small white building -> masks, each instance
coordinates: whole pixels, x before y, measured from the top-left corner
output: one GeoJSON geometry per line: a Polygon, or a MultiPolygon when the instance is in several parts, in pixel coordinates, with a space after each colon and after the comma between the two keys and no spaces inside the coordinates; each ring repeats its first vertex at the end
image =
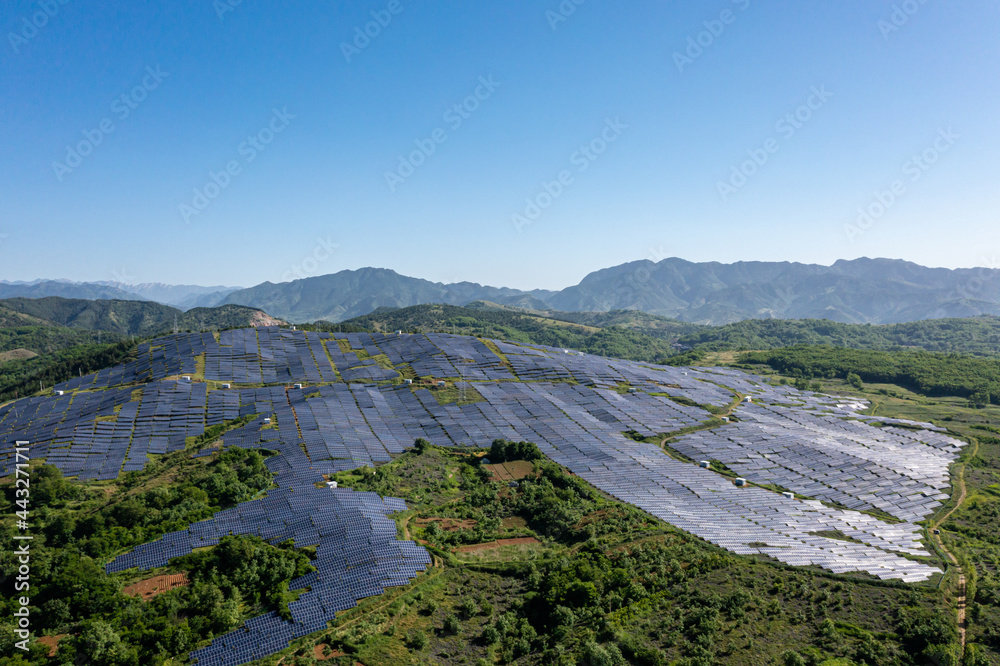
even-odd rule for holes
{"type": "Polygon", "coordinates": [[[295,383],[293,386],[294,389],[302,389],[303,387],[304,386],[300,383],[295,383]]]}
{"type": "Polygon", "coordinates": [[[55,393],[56,396],[62,396],[64,395],[64,391],[60,390],[56,390],[55,393]]]}
{"type": "Polygon", "coordinates": [[[328,488],[333,489],[337,489],[338,485],[339,484],[335,481],[327,481],[326,484],[328,488]]]}
{"type": "Polygon", "coordinates": [[[440,380],[437,382],[437,386],[442,388],[446,386],[446,382],[442,380],[440,380]]]}
{"type": "Polygon", "coordinates": [[[722,416],[721,419],[724,422],[730,422],[730,418],[727,416],[722,416]]]}
{"type": "Polygon", "coordinates": [[[410,385],[408,384],[412,384],[413,381],[414,380],[406,378],[408,379],[404,379],[404,383],[410,385]]]}
{"type": "Polygon", "coordinates": [[[225,383],[220,386],[225,389],[230,389],[231,387],[232,386],[228,383],[225,383]]]}
{"type": "Polygon", "coordinates": [[[745,478],[739,477],[734,480],[734,484],[738,487],[743,487],[747,485],[747,481],[745,478]]]}
{"type": "Polygon", "coordinates": [[[711,468],[711,462],[707,460],[703,460],[699,462],[699,466],[702,468],[709,469],[711,468]]]}
{"type": "Polygon", "coordinates": [[[782,494],[785,498],[790,499],[794,499],[794,493],[785,491],[787,492],[782,492],[782,494]]]}
{"type": "Polygon", "coordinates": [[[189,382],[191,381],[191,377],[189,376],[184,376],[182,377],[183,381],[187,381],[189,382]]]}
{"type": "Polygon", "coordinates": [[[747,396],[744,398],[744,402],[748,403],[752,403],[753,401],[753,400],[752,396],[747,396]]]}
{"type": "Polygon", "coordinates": [[[262,420],[265,425],[269,425],[271,423],[271,419],[270,417],[266,417],[262,420]]]}

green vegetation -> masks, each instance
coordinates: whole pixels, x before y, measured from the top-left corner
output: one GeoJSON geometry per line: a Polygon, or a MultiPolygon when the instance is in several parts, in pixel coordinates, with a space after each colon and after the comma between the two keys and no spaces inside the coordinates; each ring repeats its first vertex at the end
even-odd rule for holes
{"type": "MultiPolygon", "coordinates": [[[[287,614],[288,581],[311,570],[308,555],[289,542],[276,548],[255,537],[224,537],[219,545],[176,559],[167,569],[106,575],[102,564],[121,551],[211,516],[215,511],[245,500],[271,485],[272,479],[259,452],[231,449],[213,458],[190,459],[190,451],[165,456],[140,472],[127,473],[118,483],[77,483],[64,479],[56,467],[34,464],[31,473],[32,511],[31,602],[35,634],[66,635],[55,657],[46,659],[47,649],[33,640],[29,655],[14,649],[10,625],[4,625],[0,664],[93,664],[103,666],[123,666],[142,663],[164,664],[167,658],[183,660],[188,652],[215,635],[231,630],[247,619],[271,610],[287,614]],[[123,593],[124,586],[164,574],[185,573],[189,584],[146,599],[123,593]]],[[[12,524],[14,489],[10,479],[4,479],[1,503],[5,518],[0,528],[8,544],[16,530],[12,524]]],[[[8,548],[0,556],[4,572],[16,569],[16,555],[8,548]]],[[[9,594],[0,598],[0,612],[11,618],[16,602],[9,594]]]]}
{"type": "Polygon", "coordinates": [[[111,344],[84,344],[28,359],[0,364],[0,402],[31,395],[39,390],[39,382],[46,388],[74,377],[134,359],[135,345],[127,340],[111,344]]]}
{"type": "Polygon", "coordinates": [[[764,364],[781,373],[797,379],[830,378],[854,375],[865,382],[896,384],[928,396],[959,396],[967,398],[972,406],[1000,403],[1000,362],[955,354],[945,354],[925,352],[886,352],[857,350],[819,346],[798,346],[779,350],[744,353],[740,358],[740,364],[764,364]]]}
{"type": "Polygon", "coordinates": [[[846,348],[891,351],[909,347],[938,352],[952,352],[995,357],[1000,355],[1000,318],[992,316],[980,316],[972,318],[928,320],[886,325],[847,324],[824,320],[752,319],[716,327],[706,327],[695,332],[681,336],[678,341],[687,346],[700,348],[708,351],[743,350],[765,350],[798,345],[827,345],[846,348]]]}
{"type": "Polygon", "coordinates": [[[78,330],[111,332],[124,336],[146,337],[172,332],[175,326],[180,330],[214,330],[250,326],[260,321],[274,321],[261,310],[241,305],[226,305],[214,308],[196,308],[185,312],[172,307],[149,301],[68,299],[59,297],[40,298],[12,298],[0,300],[0,327],[32,325],[53,326],[78,330]]]}
{"type": "MultiPolygon", "coordinates": [[[[945,519],[955,500],[936,516],[944,545],[957,556],[968,580],[968,648],[961,659],[954,617],[958,593],[956,567],[931,584],[907,585],[778,564],[766,558],[735,556],[610,498],[542,456],[534,443],[497,440],[487,449],[439,449],[420,439],[413,450],[374,470],[363,468],[333,476],[342,486],[406,499],[409,509],[396,517],[401,537],[424,542],[436,560],[427,574],[339,615],[331,628],[300,640],[262,664],[312,664],[315,645],[325,646],[329,664],[485,663],[558,664],[807,664],[811,665],[1000,664],[1000,386],[1000,363],[986,358],[927,352],[801,346],[740,354],[738,364],[806,388],[865,396],[879,415],[932,421],[971,441],[955,471],[968,491],[967,499],[945,519]]],[[[43,634],[68,634],[51,660],[38,645],[28,657],[33,664],[164,665],[182,661],[188,650],[268,609],[287,614],[288,581],[308,569],[308,552],[288,543],[276,547],[248,537],[228,537],[219,546],[178,559],[162,571],[106,575],[101,565],[116,554],[264,492],[272,483],[261,452],[232,449],[208,458],[190,459],[190,452],[213,442],[237,421],[212,429],[182,452],[162,457],[115,482],[84,483],[63,479],[55,468],[42,465],[32,471],[33,524],[32,601],[43,634]],[[124,586],[156,574],[184,572],[190,584],[144,600],[121,593],[124,586]]],[[[372,315],[364,324],[316,324],[323,329],[411,330],[429,328],[597,351],[602,343],[635,358],[683,363],[718,358],[718,350],[702,346],[676,357],[668,340],[641,331],[657,322],[627,313],[550,313],[576,319],[570,322],[503,310],[422,306],[372,315]]],[[[46,385],[129,358],[135,347],[123,340],[62,348],[52,339],[42,357],[0,364],[0,399],[34,392],[40,378],[46,385]]],[[[955,346],[987,341],[992,319],[956,320],[955,346]]],[[[0,344],[48,340],[38,326],[0,330],[0,344]]],[[[12,515],[10,479],[0,481],[2,516],[12,515]]],[[[444,404],[463,399],[452,385],[433,391],[444,404]]],[[[941,325],[917,323],[908,335],[926,331],[929,346],[941,325]]],[[[2,651],[0,664],[26,663],[24,656],[2,651]]],[[[883,344],[859,335],[843,344],[883,344]]],[[[14,565],[10,552],[0,555],[6,573],[14,565]]],[[[6,517],[0,528],[8,541],[14,530],[6,517]]],[[[788,330],[800,330],[807,322],[786,322],[788,330]]],[[[1,598],[0,610],[10,613],[11,599],[1,598]]],[[[783,340],[780,326],[766,345],[783,340]]],[[[831,322],[808,323],[818,332],[831,322]]],[[[470,390],[465,402],[481,398],[470,390]]]]}
{"type": "Polygon", "coordinates": [[[18,349],[26,349],[40,355],[50,354],[76,346],[95,344],[120,342],[124,340],[124,336],[114,333],[81,330],[55,326],[21,326],[23,327],[6,328],[0,327],[0,353],[18,349]]]}
{"type": "Polygon", "coordinates": [[[499,463],[518,460],[533,461],[544,459],[544,456],[535,444],[531,442],[511,442],[501,439],[497,439],[492,442],[489,452],[489,457],[492,463],[499,463]]]}
{"type": "MultiPolygon", "coordinates": [[[[823,376],[818,379],[822,391],[835,393],[845,391],[867,398],[873,405],[872,413],[891,417],[929,421],[948,428],[949,434],[970,442],[957,465],[953,466],[954,496],[960,495],[959,482],[966,488],[966,500],[957,507],[954,499],[941,508],[927,525],[940,527],[942,542],[959,560],[967,581],[967,647],[963,661],[942,659],[939,663],[1000,664],[1000,583],[1000,464],[1000,407],[994,405],[972,406],[966,397],[930,395],[917,391],[920,387],[886,383],[865,383],[860,391],[850,385],[839,369],[832,378],[823,376]],[[954,509],[942,523],[937,522],[954,509]]],[[[945,600],[952,604],[958,603],[957,569],[951,566],[940,584],[945,600]]],[[[961,357],[961,362],[979,363],[981,359],[961,357]]],[[[910,357],[911,353],[897,353],[890,355],[910,357]]],[[[836,354],[830,354],[830,360],[840,357],[836,354]]],[[[763,372],[773,371],[768,365],[763,372]]]]}
{"type": "Polygon", "coordinates": [[[477,301],[466,307],[447,305],[421,305],[402,308],[380,308],[369,314],[337,324],[317,322],[316,326],[323,330],[348,332],[367,331],[439,331],[572,348],[591,353],[643,361],[685,365],[702,363],[709,352],[767,350],[800,345],[825,345],[850,349],[884,351],[918,350],[966,354],[988,357],[1000,357],[1000,318],[986,315],[972,318],[929,320],[887,325],[847,324],[824,320],[751,319],[721,326],[704,326],[632,310],[615,310],[608,312],[562,312],[547,310],[528,310],[477,301]]]}
{"type": "MultiPolygon", "coordinates": [[[[335,664],[473,663],[576,664],[817,664],[839,657],[843,664],[920,664],[955,642],[957,636],[951,610],[934,587],[903,585],[774,564],[762,558],[736,557],[671,527],[630,506],[609,499],[545,458],[524,464],[531,470],[514,489],[477,464],[484,450],[421,448],[373,471],[357,470],[336,475],[341,486],[403,497],[411,508],[397,517],[401,534],[424,541],[437,557],[437,566],[412,584],[343,615],[331,629],[290,650],[297,655],[313,644],[325,644],[345,654],[330,661],[335,664]],[[803,661],[789,662],[788,651],[803,661]]],[[[502,458],[499,448],[531,454],[531,445],[497,441],[485,455],[502,458]]]]}
{"type": "MultiPolygon", "coordinates": [[[[337,324],[318,322],[314,325],[318,330],[337,331],[366,330],[383,332],[401,330],[408,332],[438,331],[575,349],[589,353],[649,362],[663,361],[675,352],[669,337],[656,337],[628,326],[613,326],[606,328],[597,328],[530,314],[522,311],[499,309],[473,309],[447,305],[421,305],[399,309],[381,308],[370,314],[337,324]]],[[[694,325],[678,324],[688,330],[694,325]]]]}

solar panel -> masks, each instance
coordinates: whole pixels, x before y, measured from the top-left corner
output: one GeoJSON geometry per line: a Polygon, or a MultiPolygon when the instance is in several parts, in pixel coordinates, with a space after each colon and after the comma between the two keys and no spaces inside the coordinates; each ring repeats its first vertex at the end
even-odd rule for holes
{"type": "MultiPolygon", "coordinates": [[[[766,554],[789,564],[822,566],[834,571],[866,571],[882,579],[923,580],[939,570],[905,556],[926,556],[917,522],[934,512],[948,496],[948,467],[965,446],[929,424],[858,416],[862,403],[767,384],[762,378],[728,368],[674,368],[591,356],[556,348],[491,341],[502,357],[478,339],[449,335],[325,334],[268,327],[203,334],[172,335],[139,346],[137,360],[63,383],[64,396],[24,398],[0,408],[0,468],[11,474],[14,440],[32,441],[32,454],[81,479],[107,479],[144,467],[150,454],[183,450],[186,437],[201,435],[207,427],[256,413],[256,419],[223,435],[222,447],[265,448],[279,452],[265,462],[279,486],[264,497],[240,505],[118,557],[108,565],[108,571],[161,566],[195,548],[216,544],[226,534],[253,534],[275,543],[288,539],[317,546],[316,571],[292,583],[298,589],[310,587],[291,607],[291,623],[268,613],[191,654],[200,664],[242,664],[285,647],[291,639],[314,631],[358,600],[411,580],[431,562],[418,544],[398,541],[389,514],[406,509],[401,499],[316,487],[323,474],[386,462],[421,436],[439,445],[487,444],[495,438],[534,441],[545,455],[609,494],[737,554],[766,554]],[[740,489],[715,472],[670,457],[657,444],[637,441],[628,435],[651,437],[705,423],[713,415],[700,405],[729,406],[736,393],[753,397],[734,411],[734,422],[682,436],[670,446],[694,460],[717,459],[752,483],[779,485],[811,500],[790,498],[752,485],[740,489]],[[381,359],[425,377],[449,378],[458,389],[473,389],[483,401],[443,405],[428,389],[400,383],[400,374],[381,359]],[[167,377],[196,373],[199,354],[204,354],[206,379],[233,387],[216,389],[201,381],[174,381],[167,377]],[[882,510],[904,522],[891,524],[858,510],[882,510]],[[835,529],[855,539],[847,543],[814,535],[835,529]]],[[[211,448],[191,455],[213,455],[211,448]]]]}

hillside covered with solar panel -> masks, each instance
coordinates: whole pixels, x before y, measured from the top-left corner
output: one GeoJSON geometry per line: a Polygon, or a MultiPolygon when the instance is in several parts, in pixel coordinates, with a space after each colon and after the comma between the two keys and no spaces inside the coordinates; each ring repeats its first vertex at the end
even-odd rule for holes
{"type": "Polygon", "coordinates": [[[417,579],[433,564],[431,551],[399,533],[393,515],[408,508],[403,499],[326,484],[333,475],[387,464],[422,439],[443,448],[488,447],[493,440],[534,443],[543,456],[603,493],[736,555],[754,555],[789,565],[820,568],[835,574],[856,572],[883,581],[921,582],[943,573],[919,523],[933,515],[950,496],[949,468],[967,444],[929,423],[862,415],[866,402],[801,391],[731,368],[661,366],[599,357],[570,350],[444,334],[331,333],[265,327],[167,336],[140,345],[132,361],[58,384],[46,395],[23,398],[0,407],[3,476],[14,472],[14,442],[30,442],[31,455],[82,481],[110,481],[143,469],[156,456],[183,453],[195,458],[218,455],[219,448],[191,449],[191,441],[211,427],[240,422],[222,435],[220,449],[262,450],[275,484],[251,499],[117,555],[105,565],[106,572],[155,569],[236,535],[255,536],[269,543],[315,547],[312,570],[288,584],[297,594],[285,617],[275,611],[260,615],[189,653],[200,666],[240,664],[264,657],[317,630],[360,601],[417,579]]]}

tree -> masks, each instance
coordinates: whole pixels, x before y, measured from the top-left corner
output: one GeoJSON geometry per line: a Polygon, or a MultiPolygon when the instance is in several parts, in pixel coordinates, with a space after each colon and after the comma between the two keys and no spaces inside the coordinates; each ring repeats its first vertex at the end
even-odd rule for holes
{"type": "Polygon", "coordinates": [[[74,638],[72,642],[78,661],[81,657],[88,663],[98,666],[123,666],[135,660],[134,650],[130,650],[110,624],[96,619],[85,623],[79,635],[74,638]]]}
{"type": "Polygon", "coordinates": [[[428,645],[428,638],[421,630],[414,630],[407,638],[407,644],[411,649],[422,650],[428,645]]]}
{"type": "Polygon", "coordinates": [[[806,666],[806,660],[798,653],[791,650],[786,650],[782,655],[781,661],[784,666],[806,666]]]}
{"type": "Polygon", "coordinates": [[[414,447],[418,455],[422,455],[427,452],[431,445],[427,439],[423,438],[417,438],[414,443],[414,447]]]}
{"type": "Polygon", "coordinates": [[[846,379],[847,383],[857,390],[863,390],[863,382],[861,378],[856,372],[851,372],[847,374],[846,379]]]}
{"type": "Polygon", "coordinates": [[[225,632],[230,630],[238,625],[242,617],[240,609],[240,596],[238,592],[234,591],[234,596],[221,604],[211,615],[212,624],[218,628],[219,632],[225,632]]]}
{"type": "Polygon", "coordinates": [[[991,395],[986,390],[978,390],[969,397],[968,402],[970,407],[980,409],[991,403],[991,395]]]}

